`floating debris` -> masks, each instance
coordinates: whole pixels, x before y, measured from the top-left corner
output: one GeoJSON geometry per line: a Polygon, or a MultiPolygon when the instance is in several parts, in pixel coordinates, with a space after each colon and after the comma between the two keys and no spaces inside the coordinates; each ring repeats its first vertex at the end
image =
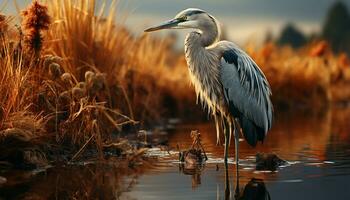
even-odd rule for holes
{"type": "Polygon", "coordinates": [[[260,153],[256,154],[256,170],[262,171],[265,170],[272,171],[276,171],[277,168],[283,165],[286,165],[288,162],[278,157],[276,154],[272,153],[260,153]]]}
{"type": "Polygon", "coordinates": [[[208,158],[206,154],[203,146],[201,143],[200,133],[196,130],[195,131],[191,131],[191,133],[190,135],[193,141],[190,149],[188,150],[183,151],[179,151],[179,160],[180,162],[184,162],[187,164],[193,165],[202,163],[205,159],[205,161],[209,159],[208,158]]]}

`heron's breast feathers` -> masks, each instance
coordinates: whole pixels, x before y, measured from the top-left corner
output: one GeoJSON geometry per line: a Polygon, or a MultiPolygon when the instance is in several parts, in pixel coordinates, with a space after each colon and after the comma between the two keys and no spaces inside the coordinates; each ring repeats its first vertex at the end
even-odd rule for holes
{"type": "Polygon", "coordinates": [[[196,43],[187,42],[191,39],[186,39],[185,48],[185,53],[186,59],[189,69],[190,78],[195,90],[197,97],[197,102],[201,103],[204,108],[207,108],[209,113],[215,113],[220,110],[222,111],[224,105],[224,101],[222,87],[219,76],[220,76],[219,66],[220,64],[220,59],[215,53],[204,48],[195,46],[196,43]]]}

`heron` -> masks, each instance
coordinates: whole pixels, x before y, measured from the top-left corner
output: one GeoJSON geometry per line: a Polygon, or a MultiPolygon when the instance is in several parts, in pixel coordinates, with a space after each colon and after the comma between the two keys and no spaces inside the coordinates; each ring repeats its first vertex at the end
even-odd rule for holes
{"type": "Polygon", "coordinates": [[[252,58],[237,45],[235,43],[227,41],[219,41],[220,33],[220,28],[218,20],[202,9],[194,8],[188,8],[178,13],[174,18],[159,25],[148,28],[144,32],[150,32],[165,29],[191,29],[192,31],[187,34],[185,41],[185,56],[189,71],[190,78],[195,90],[197,97],[197,101],[207,110],[209,115],[213,116],[215,123],[217,138],[217,143],[220,143],[220,134],[223,132],[225,140],[224,159],[225,166],[227,166],[228,160],[229,143],[233,134],[235,145],[235,158],[237,173],[238,177],[239,149],[239,136],[241,132],[248,144],[254,147],[260,140],[262,143],[267,133],[271,129],[273,118],[273,106],[271,100],[271,89],[269,83],[264,74],[252,58]]]}

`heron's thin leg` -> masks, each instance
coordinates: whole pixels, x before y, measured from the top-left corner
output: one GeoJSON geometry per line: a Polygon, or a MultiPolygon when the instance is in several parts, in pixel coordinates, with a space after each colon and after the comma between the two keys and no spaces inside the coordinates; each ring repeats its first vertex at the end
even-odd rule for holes
{"type": "Polygon", "coordinates": [[[228,159],[229,143],[229,132],[227,120],[226,122],[225,119],[223,119],[224,123],[223,122],[224,126],[224,131],[225,139],[225,143],[224,158],[225,166],[226,168],[228,163],[228,159]]]}
{"type": "Polygon", "coordinates": [[[234,130],[235,146],[235,153],[236,169],[236,195],[239,195],[239,128],[234,118],[233,120],[234,126],[234,130]]]}
{"type": "Polygon", "coordinates": [[[229,142],[229,147],[231,143],[231,140],[232,134],[233,132],[233,128],[232,130],[233,123],[232,125],[233,121],[230,119],[228,119],[229,130],[229,134],[228,138],[229,142]]]}
{"type": "Polygon", "coordinates": [[[227,164],[225,164],[225,200],[229,200],[230,194],[230,184],[228,170],[227,164]]]}
{"type": "Polygon", "coordinates": [[[217,138],[216,145],[220,145],[221,144],[220,137],[220,131],[219,120],[219,116],[218,114],[214,114],[214,117],[216,129],[217,138]]]}

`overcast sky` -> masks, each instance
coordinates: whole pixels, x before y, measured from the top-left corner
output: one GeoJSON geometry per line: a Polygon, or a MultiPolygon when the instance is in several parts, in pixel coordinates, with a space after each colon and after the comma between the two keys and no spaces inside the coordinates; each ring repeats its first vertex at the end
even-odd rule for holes
{"type": "MultiPolygon", "coordinates": [[[[142,34],[142,30],[147,26],[159,23],[176,15],[177,12],[189,7],[195,7],[203,9],[207,11],[217,18],[225,27],[229,39],[233,40],[239,43],[243,43],[250,39],[261,40],[269,29],[273,34],[277,35],[285,23],[289,22],[293,22],[302,30],[307,33],[318,31],[324,20],[328,8],[337,0],[127,0],[119,0],[121,8],[129,14],[125,24],[137,34],[142,34]]],[[[14,13],[15,11],[13,4],[13,0],[8,0],[8,4],[2,12],[9,13],[14,13]]],[[[16,0],[22,8],[31,1],[27,0],[16,0]]],[[[343,0],[347,5],[350,9],[350,0],[343,0]]],[[[179,35],[183,37],[183,32],[179,35]]]]}

